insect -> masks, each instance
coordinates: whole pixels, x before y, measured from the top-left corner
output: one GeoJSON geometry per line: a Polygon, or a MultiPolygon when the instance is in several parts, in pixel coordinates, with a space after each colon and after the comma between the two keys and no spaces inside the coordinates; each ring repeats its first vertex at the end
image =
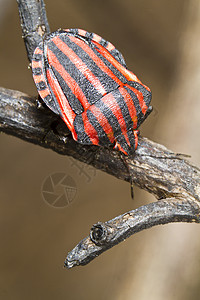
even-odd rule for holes
{"type": "Polygon", "coordinates": [[[59,30],[46,36],[41,44],[35,49],[32,60],[32,67],[33,77],[40,96],[48,107],[55,113],[60,115],[70,130],[74,140],[85,145],[112,146],[126,155],[130,155],[134,153],[138,143],[138,128],[152,110],[150,105],[151,97],[151,90],[146,86],[130,71],[126,67],[125,61],[121,53],[109,42],[94,33],[90,33],[81,29],[66,29],[64,30],[59,30]]]}

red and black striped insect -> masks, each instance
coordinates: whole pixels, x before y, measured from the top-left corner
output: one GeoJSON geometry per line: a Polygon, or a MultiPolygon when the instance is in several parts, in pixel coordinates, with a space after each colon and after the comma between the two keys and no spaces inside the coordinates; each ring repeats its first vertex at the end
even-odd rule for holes
{"type": "Polygon", "coordinates": [[[150,105],[151,97],[151,90],[141,82],[131,71],[127,70],[125,61],[121,53],[111,44],[96,34],[87,32],[80,29],[67,29],[65,30],[59,30],[46,36],[43,41],[34,51],[32,62],[32,67],[33,77],[38,90],[39,94],[49,108],[61,117],[67,125],[71,132],[74,139],[78,142],[87,145],[92,144],[102,146],[107,146],[112,145],[117,149],[127,155],[133,154],[137,147],[138,139],[138,128],[145,119],[152,109],[150,105]]]}

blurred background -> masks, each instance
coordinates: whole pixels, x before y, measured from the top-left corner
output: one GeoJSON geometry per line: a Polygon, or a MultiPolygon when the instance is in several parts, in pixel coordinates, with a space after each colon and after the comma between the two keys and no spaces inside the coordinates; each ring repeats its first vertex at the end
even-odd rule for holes
{"type": "MultiPolygon", "coordinates": [[[[88,234],[91,226],[98,221],[106,221],[118,215],[156,200],[151,195],[135,187],[135,200],[131,201],[129,184],[97,170],[91,169],[80,163],[73,165],[70,159],[53,152],[25,142],[11,136],[1,134],[0,139],[0,256],[0,299],[84,299],[127,299],[172,300],[199,299],[200,287],[200,226],[196,224],[172,224],[149,229],[134,236],[103,254],[86,266],[67,270],[62,267],[66,254],[83,238],[88,234]],[[68,174],[74,180],[76,189],[71,203],[61,208],[50,205],[44,201],[42,192],[45,179],[52,174],[68,174]]],[[[147,85],[151,88],[153,95],[152,103],[154,111],[141,127],[141,134],[177,152],[190,154],[194,163],[200,166],[200,140],[199,136],[200,122],[200,41],[199,37],[200,25],[200,1],[192,0],[161,1],[153,0],[56,0],[46,0],[47,14],[52,31],[61,28],[82,28],[100,35],[111,42],[123,53],[128,67],[147,85]]],[[[21,91],[33,95],[37,93],[31,75],[22,38],[16,1],[12,0],[0,0],[0,86],[21,91]]]]}

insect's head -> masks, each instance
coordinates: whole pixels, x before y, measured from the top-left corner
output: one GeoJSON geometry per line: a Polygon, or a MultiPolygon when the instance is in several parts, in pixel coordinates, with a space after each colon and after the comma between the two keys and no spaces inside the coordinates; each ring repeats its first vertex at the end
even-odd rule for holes
{"type": "Polygon", "coordinates": [[[136,149],[137,149],[138,141],[138,137],[139,131],[137,130],[130,130],[123,134],[124,133],[122,133],[116,137],[114,149],[118,150],[125,154],[126,155],[132,155],[134,154],[136,149]]]}

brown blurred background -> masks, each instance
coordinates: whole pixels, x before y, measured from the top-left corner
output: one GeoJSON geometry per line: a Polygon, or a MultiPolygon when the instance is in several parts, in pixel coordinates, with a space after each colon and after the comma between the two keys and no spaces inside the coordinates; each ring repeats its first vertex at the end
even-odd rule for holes
{"type": "MultiPolygon", "coordinates": [[[[128,184],[99,171],[89,170],[92,179],[88,184],[85,175],[80,175],[77,168],[72,166],[70,159],[7,135],[1,134],[0,139],[0,238],[1,242],[0,253],[0,299],[86,299],[169,300],[199,299],[200,287],[200,226],[195,224],[174,224],[156,227],[138,234],[110,250],[86,266],[68,270],[62,268],[65,256],[81,239],[87,235],[92,224],[98,221],[105,221],[127,211],[155,200],[151,195],[135,187],[135,201],[130,200],[130,188],[128,184]],[[63,172],[73,177],[77,186],[77,195],[71,204],[63,208],[55,208],[45,203],[41,194],[42,185],[46,177],[56,172],[63,172]]],[[[51,31],[61,28],[81,28],[97,33],[113,43],[123,53],[129,68],[146,84],[152,88],[154,111],[141,128],[141,133],[177,152],[191,154],[193,163],[200,164],[200,140],[199,136],[200,122],[200,1],[192,0],[161,1],[155,0],[56,0],[45,0],[51,31]]],[[[0,83],[2,87],[14,89],[36,96],[36,91],[28,65],[25,49],[21,35],[17,6],[13,0],[0,0],[0,83]]]]}

